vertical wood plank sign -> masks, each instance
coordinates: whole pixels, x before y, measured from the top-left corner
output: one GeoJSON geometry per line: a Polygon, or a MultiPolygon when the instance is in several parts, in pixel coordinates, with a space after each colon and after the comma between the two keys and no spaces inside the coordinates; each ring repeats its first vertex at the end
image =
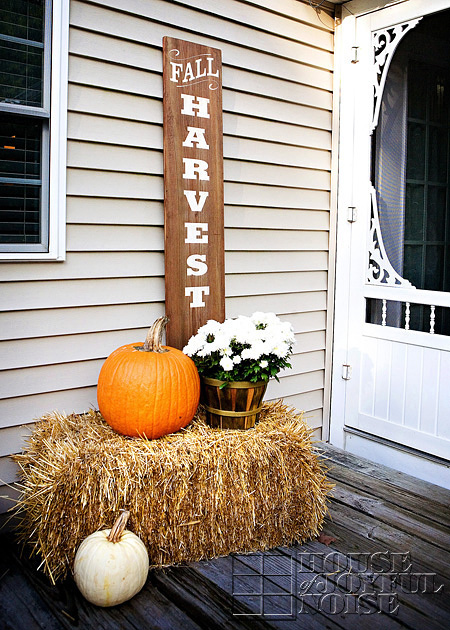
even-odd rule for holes
{"type": "Polygon", "coordinates": [[[170,320],[167,329],[167,344],[182,349],[192,335],[209,319],[225,320],[224,259],[223,176],[222,81],[221,50],[169,37],[163,37],[164,168],[165,252],[165,287],[166,313],[170,320]]]}

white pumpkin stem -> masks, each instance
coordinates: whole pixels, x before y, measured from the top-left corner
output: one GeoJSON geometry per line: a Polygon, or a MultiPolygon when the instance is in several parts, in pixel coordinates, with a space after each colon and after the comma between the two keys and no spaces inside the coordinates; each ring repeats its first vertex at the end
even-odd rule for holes
{"type": "Polygon", "coordinates": [[[164,316],[157,319],[150,328],[148,332],[142,350],[149,352],[154,352],[161,353],[168,351],[162,347],[162,337],[164,333],[166,326],[170,319],[164,316]]]}
{"type": "Polygon", "coordinates": [[[109,542],[115,543],[119,542],[125,529],[128,520],[131,513],[127,510],[123,510],[119,516],[114,523],[107,538],[109,542]]]}

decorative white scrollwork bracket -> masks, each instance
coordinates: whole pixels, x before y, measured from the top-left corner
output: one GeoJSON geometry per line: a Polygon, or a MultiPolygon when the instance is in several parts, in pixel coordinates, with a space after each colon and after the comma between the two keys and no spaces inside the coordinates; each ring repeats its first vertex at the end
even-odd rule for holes
{"type": "Polygon", "coordinates": [[[367,282],[370,284],[376,284],[384,286],[389,286],[414,288],[410,282],[399,275],[392,266],[386,253],[382,238],[377,205],[376,190],[371,185],[370,189],[371,199],[371,217],[369,238],[368,269],[367,282]]]}
{"type": "MultiPolygon", "coordinates": [[[[386,79],[392,58],[399,43],[406,33],[416,26],[421,18],[416,19],[373,32],[372,36],[373,56],[373,108],[371,134],[377,126],[386,79]]],[[[388,286],[415,288],[410,282],[398,274],[392,266],[386,253],[381,232],[376,195],[376,191],[371,185],[370,189],[371,203],[371,218],[369,240],[367,283],[388,286]]]]}
{"type": "Polygon", "coordinates": [[[372,32],[372,41],[374,54],[373,75],[374,98],[373,104],[372,133],[378,123],[378,120],[382,97],[387,75],[392,58],[399,43],[406,33],[417,25],[421,18],[419,18],[376,31],[372,32]]]}

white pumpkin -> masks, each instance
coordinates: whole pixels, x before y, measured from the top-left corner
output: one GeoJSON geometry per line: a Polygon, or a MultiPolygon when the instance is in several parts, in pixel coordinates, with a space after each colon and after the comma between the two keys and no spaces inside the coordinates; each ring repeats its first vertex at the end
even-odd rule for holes
{"type": "Polygon", "coordinates": [[[130,599],[141,590],[146,581],[149,568],[149,559],[147,549],[139,537],[125,528],[130,512],[124,510],[118,518],[112,528],[95,532],[86,538],[80,545],[75,556],[74,567],[74,579],[80,591],[85,598],[95,605],[105,607],[117,605],[130,599]]]}

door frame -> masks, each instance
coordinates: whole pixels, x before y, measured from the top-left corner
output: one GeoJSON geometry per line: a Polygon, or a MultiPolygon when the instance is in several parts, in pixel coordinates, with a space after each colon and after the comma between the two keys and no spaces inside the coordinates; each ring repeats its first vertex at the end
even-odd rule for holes
{"type": "Polygon", "coordinates": [[[338,92],[334,99],[339,103],[339,118],[337,210],[337,233],[335,285],[334,321],[330,423],[329,442],[356,454],[373,459],[425,479],[436,482],[438,473],[440,483],[450,488],[450,467],[437,458],[375,436],[361,434],[345,426],[345,413],[348,394],[343,366],[349,364],[348,352],[354,335],[358,333],[349,326],[350,309],[357,312],[362,326],[364,315],[364,305],[361,288],[365,283],[366,265],[364,259],[353,274],[358,277],[358,287],[350,281],[351,248],[356,243],[367,243],[367,213],[363,210],[358,218],[358,209],[367,209],[370,204],[369,176],[370,170],[370,135],[373,98],[372,83],[363,76],[372,65],[371,32],[450,8],[450,0],[410,0],[395,5],[358,16],[347,14],[344,5],[342,20],[336,31],[336,88],[338,92]],[[355,129],[368,129],[368,134],[355,133],[355,129]]]}

